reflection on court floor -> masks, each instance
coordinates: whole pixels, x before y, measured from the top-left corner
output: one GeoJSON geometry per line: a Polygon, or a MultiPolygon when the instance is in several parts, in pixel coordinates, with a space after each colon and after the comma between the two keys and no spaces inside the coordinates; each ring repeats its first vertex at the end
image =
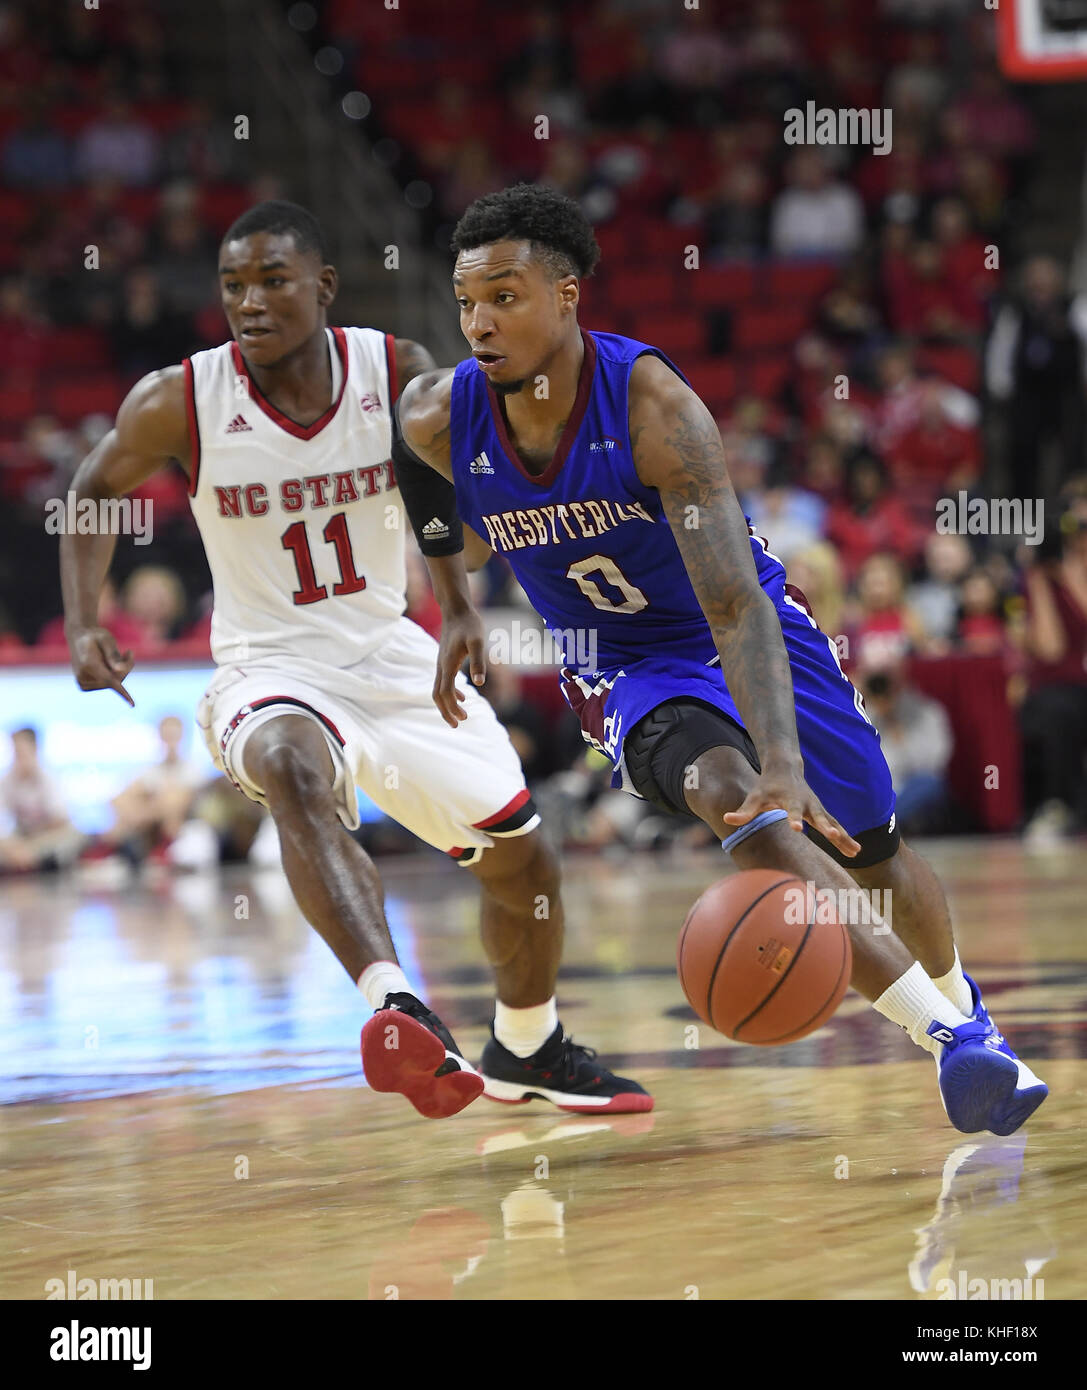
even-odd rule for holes
{"type": "MultiPolygon", "coordinates": [[[[3,1189],[0,1199],[0,1296],[42,1298],[50,1278],[151,1278],[156,1298],[941,1298],[977,1296],[1080,1298],[1087,1292],[1081,1257],[1087,1209],[1082,1055],[1087,1044],[1087,947],[1080,928],[1087,867],[1075,849],[1031,859],[1013,841],[934,844],[928,851],[952,898],[962,955],[1000,1026],[1050,1084],[1052,1096],[1024,1132],[1007,1140],[957,1134],[942,1115],[931,1061],[851,993],[827,1029],[786,1049],[733,1045],[693,1019],[674,975],[675,936],[688,904],[723,870],[720,856],[572,861],[567,872],[568,947],[558,1002],[566,1028],[654,1091],[658,1108],[647,1116],[569,1117],[542,1103],[513,1108],[480,1101],[451,1121],[425,1122],[398,1097],[369,1093],[358,1066],[358,1034],[368,1010],[325,946],[301,919],[280,874],[145,881],[102,893],[64,881],[8,880],[0,891],[0,1033],[3,1189]]],[[[489,976],[477,938],[475,881],[439,858],[383,863],[389,920],[407,974],[475,1055],[491,1016],[489,976]]]]}

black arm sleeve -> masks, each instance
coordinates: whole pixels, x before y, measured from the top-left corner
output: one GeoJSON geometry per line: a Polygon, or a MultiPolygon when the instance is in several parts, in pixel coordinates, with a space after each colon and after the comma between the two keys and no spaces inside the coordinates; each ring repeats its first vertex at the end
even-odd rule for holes
{"type": "Polygon", "coordinates": [[[424,555],[439,557],[460,553],[464,547],[462,524],[457,513],[455,490],[452,484],[419,458],[406,443],[400,430],[398,406],[394,406],[392,458],[397,482],[420,549],[424,555]]]}

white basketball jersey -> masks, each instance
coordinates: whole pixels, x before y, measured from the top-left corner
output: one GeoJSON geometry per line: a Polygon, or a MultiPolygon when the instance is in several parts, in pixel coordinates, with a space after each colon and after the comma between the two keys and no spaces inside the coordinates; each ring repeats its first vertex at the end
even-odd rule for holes
{"type": "Polygon", "coordinates": [[[328,328],[333,382],[332,405],[317,421],[305,428],[288,419],[263,397],[234,341],[184,360],[192,441],[191,506],[203,539],[214,584],[211,648],[217,664],[232,664],[289,654],[341,667],[353,664],[373,650],[405,609],[404,516],[391,465],[391,408],[397,392],[393,338],[372,328],[328,328]]]}

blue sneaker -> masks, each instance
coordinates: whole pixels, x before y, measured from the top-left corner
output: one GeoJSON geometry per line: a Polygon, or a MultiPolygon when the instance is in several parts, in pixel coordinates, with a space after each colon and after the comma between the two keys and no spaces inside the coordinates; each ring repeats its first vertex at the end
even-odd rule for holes
{"type": "Polygon", "coordinates": [[[993,1036],[992,1046],[1015,1064],[1018,1074],[1014,1092],[993,1112],[994,1123],[988,1127],[995,1135],[1008,1136],[1020,1127],[1048,1096],[1048,1086],[1038,1078],[1026,1064],[1016,1057],[992,1021],[982,1001],[979,988],[974,980],[964,973],[964,977],[969,985],[974,1006],[972,1019],[990,1029],[993,1036]]]}
{"type": "Polygon", "coordinates": [[[975,1133],[986,1130],[1001,1136],[1008,1136],[1021,1126],[1046,1097],[1048,1089],[1011,1051],[983,1008],[976,985],[970,983],[976,1004],[974,1016],[970,1022],[953,1029],[934,1020],[926,1032],[943,1044],[937,1063],[940,1092],[945,1111],[952,1124],[963,1133],[975,1133]]]}

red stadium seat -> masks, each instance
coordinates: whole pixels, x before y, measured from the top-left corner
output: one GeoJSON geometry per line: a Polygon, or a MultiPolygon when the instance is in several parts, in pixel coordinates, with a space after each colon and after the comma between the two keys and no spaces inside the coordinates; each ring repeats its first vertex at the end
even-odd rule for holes
{"type": "Polygon", "coordinates": [[[745,302],[756,294],[758,283],[755,267],[740,263],[721,266],[703,264],[699,272],[690,272],[693,276],[693,291],[699,303],[706,307],[728,307],[745,302]]]}
{"type": "Polygon", "coordinates": [[[739,387],[738,373],[733,363],[726,359],[711,359],[683,365],[683,369],[693,389],[716,416],[724,415],[732,406],[739,387]]]}
{"type": "Polygon", "coordinates": [[[120,378],[111,373],[69,379],[55,384],[48,392],[49,411],[64,424],[73,424],[90,414],[103,413],[112,417],[119,407],[124,395],[124,387],[120,378]]]}
{"type": "Polygon", "coordinates": [[[611,298],[617,304],[629,309],[662,308],[674,305],[677,298],[677,276],[672,270],[663,268],[632,269],[624,266],[614,269],[609,282],[611,298]]]}
{"type": "Polygon", "coordinates": [[[238,216],[247,209],[253,199],[244,187],[232,184],[207,184],[202,187],[200,193],[202,215],[218,234],[222,234],[238,216]]]}
{"type": "Polygon", "coordinates": [[[768,286],[771,297],[777,300],[795,303],[802,301],[814,301],[826,293],[839,276],[840,270],[837,265],[822,263],[794,263],[784,262],[773,265],[770,269],[768,286]]]}
{"type": "Polygon", "coordinates": [[[14,388],[0,388],[0,423],[19,432],[29,419],[42,410],[42,402],[39,393],[30,387],[14,388]]]}
{"type": "Polygon", "coordinates": [[[659,348],[670,356],[702,357],[706,349],[706,323],[697,308],[689,310],[653,310],[633,313],[630,318],[631,331],[630,336],[659,348]]]}
{"type": "Polygon", "coordinates": [[[92,327],[67,327],[55,330],[49,337],[47,352],[47,362],[49,369],[93,368],[99,370],[111,360],[109,347],[101,331],[92,327]]]}
{"type": "Polygon", "coordinates": [[[788,355],[776,354],[754,360],[748,366],[748,386],[752,394],[764,399],[776,399],[791,370],[791,361],[788,355]]]}
{"type": "Polygon", "coordinates": [[[775,307],[766,308],[747,308],[737,314],[733,335],[733,346],[735,350],[747,352],[776,347],[784,347],[794,342],[810,325],[810,310],[806,307],[775,307]]]}

